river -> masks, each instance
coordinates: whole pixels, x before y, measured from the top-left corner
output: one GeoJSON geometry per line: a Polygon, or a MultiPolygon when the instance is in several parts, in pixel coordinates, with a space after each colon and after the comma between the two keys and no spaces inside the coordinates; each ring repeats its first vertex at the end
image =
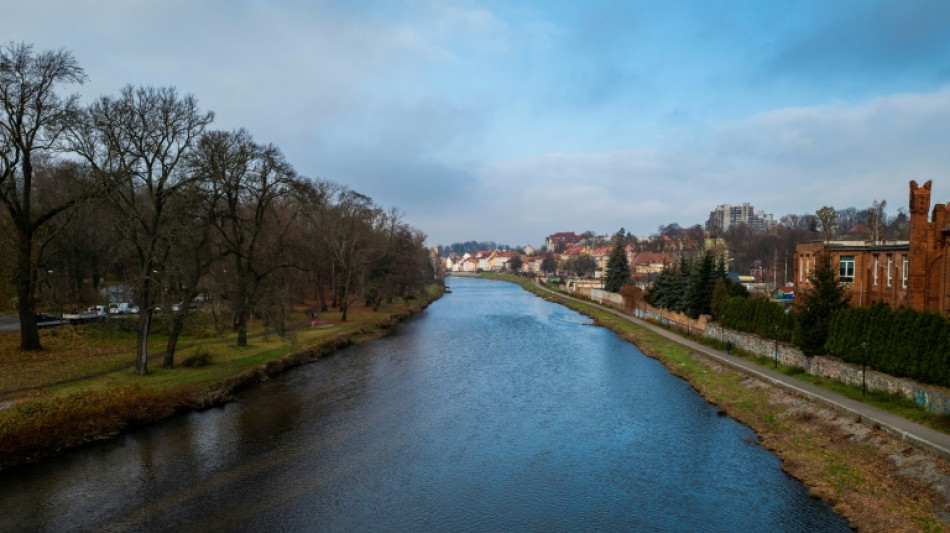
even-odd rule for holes
{"type": "Polygon", "coordinates": [[[399,326],[393,336],[346,350],[239,393],[236,401],[221,407],[182,416],[107,442],[71,451],[42,464],[0,473],[0,531],[730,531],[849,531],[847,524],[823,501],[810,497],[805,487],[782,472],[778,458],[758,445],[754,431],[722,415],[682,380],[607,329],[591,326],[588,318],[503,282],[457,278],[450,280],[452,291],[415,319],[399,326]]]}

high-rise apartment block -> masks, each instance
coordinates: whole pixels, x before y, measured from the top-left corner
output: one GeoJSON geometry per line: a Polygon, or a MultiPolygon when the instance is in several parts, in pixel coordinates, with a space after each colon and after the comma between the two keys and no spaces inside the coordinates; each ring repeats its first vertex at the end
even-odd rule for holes
{"type": "Polygon", "coordinates": [[[739,205],[722,204],[718,206],[711,212],[706,224],[706,231],[726,231],[732,226],[740,224],[744,224],[750,227],[750,229],[758,231],[771,229],[776,224],[772,214],[768,214],[761,210],[756,212],[751,204],[747,203],[739,205]]]}

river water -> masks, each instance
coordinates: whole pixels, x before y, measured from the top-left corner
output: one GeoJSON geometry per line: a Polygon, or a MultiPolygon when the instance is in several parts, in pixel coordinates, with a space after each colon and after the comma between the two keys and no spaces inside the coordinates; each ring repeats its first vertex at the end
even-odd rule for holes
{"type": "Polygon", "coordinates": [[[358,346],[241,392],[234,403],[181,417],[109,441],[70,452],[43,464],[0,474],[0,531],[745,531],[848,531],[847,525],[825,502],[809,497],[806,488],[782,472],[777,458],[759,446],[752,430],[722,415],[683,381],[608,330],[591,326],[586,317],[531,295],[513,284],[475,279],[451,279],[452,292],[385,339],[358,346]]]}

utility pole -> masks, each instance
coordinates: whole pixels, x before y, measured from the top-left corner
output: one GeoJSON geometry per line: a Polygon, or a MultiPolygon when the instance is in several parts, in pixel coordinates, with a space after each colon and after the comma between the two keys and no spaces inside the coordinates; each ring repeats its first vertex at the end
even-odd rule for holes
{"type": "Polygon", "coordinates": [[[773,252],[773,291],[777,289],[777,248],[773,252]]]}

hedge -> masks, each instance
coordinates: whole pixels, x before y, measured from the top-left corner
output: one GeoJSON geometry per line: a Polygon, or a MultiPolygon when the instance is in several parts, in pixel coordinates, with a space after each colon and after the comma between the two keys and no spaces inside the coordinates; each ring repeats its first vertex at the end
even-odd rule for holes
{"type": "Polygon", "coordinates": [[[795,325],[794,316],[779,304],[775,303],[764,297],[745,298],[740,296],[735,296],[725,300],[719,309],[720,314],[718,318],[726,327],[758,335],[765,338],[775,339],[785,342],[791,342],[795,325]]]}
{"type": "Polygon", "coordinates": [[[852,363],[861,364],[866,360],[868,366],[882,372],[898,377],[907,377],[920,382],[950,387],[950,321],[937,313],[916,311],[911,309],[893,310],[881,302],[867,308],[849,308],[838,311],[833,315],[828,339],[825,345],[827,353],[852,363]]]}

